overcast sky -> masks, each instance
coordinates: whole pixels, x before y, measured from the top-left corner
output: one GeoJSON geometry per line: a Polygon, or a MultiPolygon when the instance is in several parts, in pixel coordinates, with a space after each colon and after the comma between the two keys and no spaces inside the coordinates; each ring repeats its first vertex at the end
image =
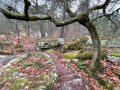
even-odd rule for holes
{"type": "MultiPolygon", "coordinates": [[[[90,0],[90,6],[91,6],[104,3],[106,1],[104,0],[90,0]],[[98,2],[99,1],[101,2],[98,2]]],[[[79,4],[79,1],[85,1],[83,0],[75,0],[77,1],[72,3],[72,9],[71,7],[72,11],[76,11],[77,8],[79,4]]],[[[17,5],[17,9],[20,11],[23,10],[24,6],[24,4],[19,2],[17,5]]],[[[13,0],[1,0],[4,2],[10,5],[14,6],[16,4],[14,2],[10,2],[13,0]]],[[[113,10],[117,9],[115,8],[120,8],[120,0],[119,0],[117,4],[114,6],[113,10]]],[[[38,1],[39,5],[41,4],[44,4],[44,0],[38,0],[39,2],[38,1]]],[[[108,9],[112,8],[113,6],[113,4],[110,4],[108,7],[108,9]]],[[[111,11],[112,11],[112,10],[111,9],[111,11]]],[[[110,11],[109,10],[109,12],[110,12],[110,11]]]]}

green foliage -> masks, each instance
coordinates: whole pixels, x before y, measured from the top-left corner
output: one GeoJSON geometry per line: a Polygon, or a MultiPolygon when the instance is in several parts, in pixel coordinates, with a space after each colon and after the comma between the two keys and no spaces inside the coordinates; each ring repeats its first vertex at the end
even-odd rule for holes
{"type": "Polygon", "coordinates": [[[111,50],[110,54],[117,57],[120,57],[120,53],[112,51],[111,50]]]}
{"type": "Polygon", "coordinates": [[[85,69],[87,67],[86,65],[85,67],[83,62],[81,62],[77,64],[77,67],[81,69],[85,69]]]}
{"type": "Polygon", "coordinates": [[[12,47],[17,48],[23,48],[23,45],[19,44],[15,46],[12,47]]]}
{"type": "Polygon", "coordinates": [[[40,60],[38,60],[38,64],[41,69],[43,66],[43,65],[40,60]]]}
{"type": "Polygon", "coordinates": [[[22,52],[26,51],[22,48],[20,48],[15,50],[18,52],[22,52]]]}
{"type": "Polygon", "coordinates": [[[108,83],[105,81],[101,79],[103,78],[98,77],[94,75],[93,74],[95,80],[96,79],[99,83],[101,85],[105,88],[107,89],[112,88],[112,90],[113,90],[114,86],[115,88],[116,86],[117,85],[108,83]]]}
{"type": "Polygon", "coordinates": [[[76,59],[85,60],[91,60],[92,58],[92,53],[88,51],[86,52],[81,54],[80,52],[76,57],[76,59]]]}
{"type": "Polygon", "coordinates": [[[40,67],[41,69],[43,66],[43,65],[39,59],[36,63],[35,61],[34,68],[37,69],[40,67]]]}
{"type": "Polygon", "coordinates": [[[6,87],[10,89],[10,90],[14,90],[19,89],[21,88],[21,84],[24,83],[25,83],[29,80],[25,79],[19,79],[17,78],[13,79],[9,80],[9,81],[11,84],[6,87]]]}
{"type": "Polygon", "coordinates": [[[82,49],[78,52],[81,53],[82,53],[86,50],[84,49],[82,49]]]}
{"type": "Polygon", "coordinates": [[[10,47],[13,49],[16,47],[13,45],[10,47]]]}
{"type": "Polygon", "coordinates": [[[112,70],[112,72],[120,77],[120,73],[112,70]]]}
{"type": "Polygon", "coordinates": [[[26,67],[31,66],[33,64],[31,63],[27,63],[23,65],[26,67]]]}
{"type": "Polygon", "coordinates": [[[27,53],[27,57],[29,57],[33,55],[31,54],[33,53],[29,52],[27,53]]]}

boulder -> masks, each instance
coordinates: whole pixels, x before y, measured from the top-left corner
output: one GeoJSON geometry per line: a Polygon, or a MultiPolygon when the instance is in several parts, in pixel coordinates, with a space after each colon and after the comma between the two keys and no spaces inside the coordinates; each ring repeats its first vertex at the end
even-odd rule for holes
{"type": "Polygon", "coordinates": [[[37,52],[38,51],[44,49],[50,49],[56,47],[58,47],[64,44],[64,39],[60,38],[58,39],[43,39],[38,41],[36,45],[37,52]]]}
{"type": "Polygon", "coordinates": [[[86,47],[87,42],[89,38],[87,37],[82,37],[80,38],[75,40],[64,45],[62,49],[63,54],[64,53],[70,50],[79,50],[83,48],[85,45],[86,47]]]}
{"type": "Polygon", "coordinates": [[[0,55],[12,55],[13,54],[12,51],[8,50],[0,50],[0,55]]]}

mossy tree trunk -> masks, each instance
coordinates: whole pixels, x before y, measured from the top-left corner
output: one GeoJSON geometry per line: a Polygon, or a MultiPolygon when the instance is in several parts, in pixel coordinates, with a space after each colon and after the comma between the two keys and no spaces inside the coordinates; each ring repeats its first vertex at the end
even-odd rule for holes
{"type": "Polygon", "coordinates": [[[96,27],[94,23],[94,22],[89,19],[84,25],[88,30],[91,36],[93,47],[93,52],[91,66],[91,70],[95,71],[98,70],[99,66],[100,68],[101,60],[101,43],[98,32],[97,31],[96,27]]]}

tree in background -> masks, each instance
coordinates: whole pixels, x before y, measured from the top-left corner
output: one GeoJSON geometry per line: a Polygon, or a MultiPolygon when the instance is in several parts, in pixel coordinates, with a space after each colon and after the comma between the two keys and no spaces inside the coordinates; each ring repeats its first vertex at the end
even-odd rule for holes
{"type": "Polygon", "coordinates": [[[58,27],[65,26],[75,22],[77,22],[82,25],[86,27],[88,30],[91,36],[93,44],[93,53],[91,65],[91,69],[94,71],[98,70],[99,66],[100,68],[101,52],[101,44],[98,32],[97,31],[96,27],[94,23],[91,19],[89,15],[90,15],[90,13],[96,10],[103,10],[103,14],[100,16],[94,19],[97,20],[97,19],[102,17],[104,16],[109,17],[116,13],[120,8],[116,9],[116,10],[109,14],[106,13],[107,6],[109,5],[111,0],[106,0],[103,4],[92,6],[94,7],[88,8],[87,12],[82,13],[78,15],[77,15],[71,11],[69,6],[68,4],[69,0],[67,0],[66,10],[68,14],[71,18],[68,20],[62,22],[57,20],[52,16],[48,14],[46,15],[41,14],[33,15],[32,15],[28,13],[29,9],[29,8],[31,5],[30,1],[26,0],[24,0],[24,14],[19,14],[21,13],[14,14],[10,12],[9,12],[3,8],[1,6],[0,9],[1,13],[3,13],[6,17],[6,18],[10,19],[14,19],[26,21],[30,21],[43,20],[48,20],[52,22],[58,27]]]}

